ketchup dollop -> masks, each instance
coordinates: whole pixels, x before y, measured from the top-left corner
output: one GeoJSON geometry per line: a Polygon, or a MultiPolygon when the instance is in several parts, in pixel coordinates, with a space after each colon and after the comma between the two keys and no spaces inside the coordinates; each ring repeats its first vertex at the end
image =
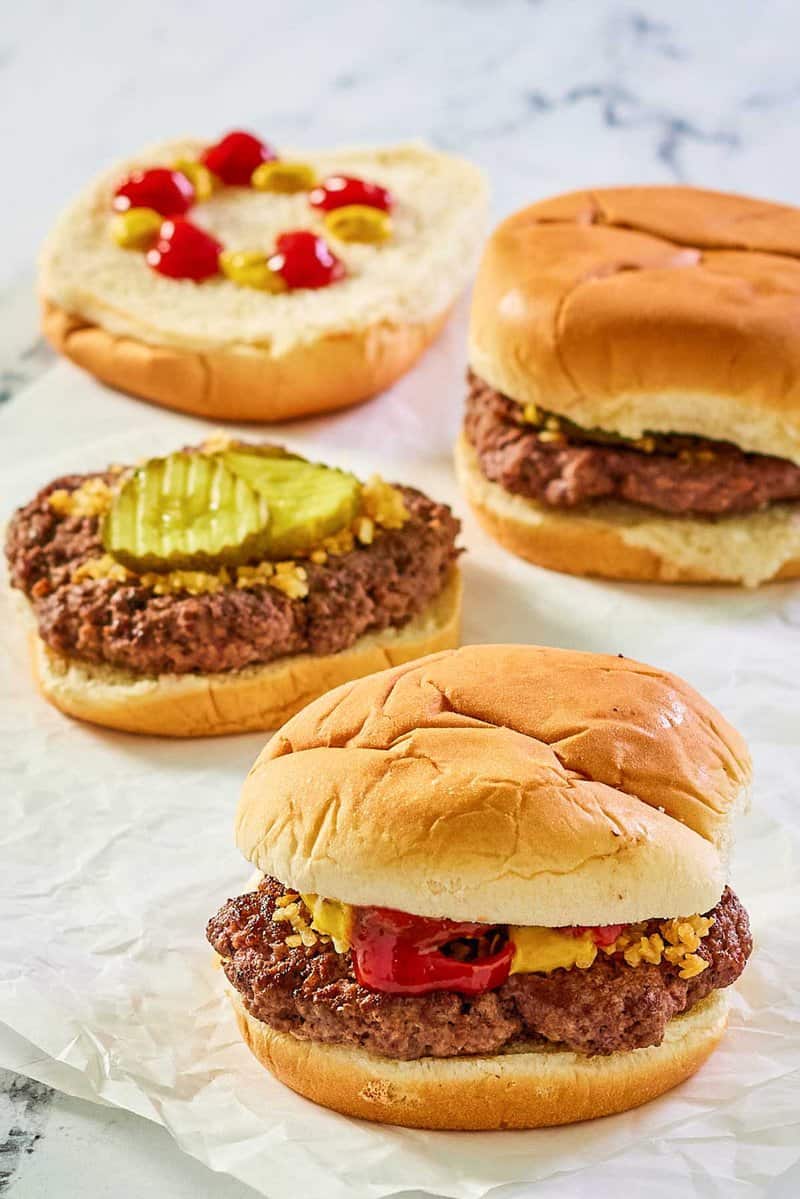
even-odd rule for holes
{"type": "Polygon", "coordinates": [[[508,979],[514,950],[508,941],[495,953],[464,961],[441,952],[442,945],[463,938],[477,938],[492,931],[493,926],[421,917],[386,908],[357,908],[351,936],[351,950],[357,979],[364,986],[374,990],[399,994],[418,995],[441,989],[474,996],[502,985],[508,979]]]}
{"type": "Polygon", "coordinates": [[[165,168],[152,168],[146,170],[136,171],[129,175],[117,189],[112,202],[113,209],[117,212],[125,212],[132,208],[149,208],[164,216],[183,216],[195,202],[195,190],[189,179],[181,172],[165,168]]]}
{"type": "Polygon", "coordinates": [[[195,224],[183,218],[177,218],[163,222],[155,246],[147,252],[146,259],[151,268],[163,275],[173,278],[201,281],[215,275],[219,269],[219,256],[223,247],[215,238],[195,224]]]}
{"type": "Polygon", "coordinates": [[[355,177],[342,175],[330,175],[309,192],[309,201],[312,206],[326,212],[345,206],[354,205],[362,205],[390,212],[394,205],[393,197],[387,189],[379,185],[355,177]]]}
{"type": "Polygon", "coordinates": [[[281,276],[290,289],[308,288],[313,289],[323,288],[343,278],[346,272],[344,265],[333,253],[325,240],[311,231],[297,230],[281,234],[276,240],[276,252],[268,260],[269,268],[281,276]]]}
{"type": "Polygon", "coordinates": [[[248,186],[255,169],[263,163],[275,160],[277,156],[273,149],[254,135],[244,131],[236,130],[229,133],[205,150],[201,157],[201,162],[220,179],[225,183],[231,185],[248,186]]]}

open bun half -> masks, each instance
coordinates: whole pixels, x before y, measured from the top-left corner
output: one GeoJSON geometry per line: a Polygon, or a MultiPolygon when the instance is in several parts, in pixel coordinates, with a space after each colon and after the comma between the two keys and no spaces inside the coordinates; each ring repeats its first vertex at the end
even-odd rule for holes
{"type": "Polygon", "coordinates": [[[619,657],[529,646],[483,645],[440,654],[348,684],[312,703],[281,729],[262,752],[244,784],[236,822],[237,845],[254,866],[300,892],[313,892],[352,904],[387,906],[419,915],[489,923],[559,926],[621,923],[707,911],[716,904],[725,884],[725,859],[733,815],[749,779],[749,757],[741,738],[711,705],[677,676],[619,657]]]}
{"type": "Polygon", "coordinates": [[[296,153],[321,177],[344,172],[387,185],[395,198],[390,239],[379,246],[333,240],[306,193],[279,195],[242,187],[221,188],[189,211],[190,219],[210,231],[228,249],[273,253],[276,236],[290,229],[309,229],[325,237],[348,271],[344,280],[326,288],[296,290],[276,295],[241,286],[221,275],[200,283],[162,277],[148,267],[143,252],[121,249],[110,238],[111,199],[117,184],[132,170],[197,158],[205,144],[193,139],[157,145],[102,174],[62,215],[43,248],[39,285],[45,334],[56,349],[108,384],[164,405],[215,420],[274,421],[341,408],[381,391],[406,372],[440,331],[457,298],[470,279],[485,228],[487,191],[483,174],[469,162],[416,143],[383,147],[296,153]]]}
{"type": "Polygon", "coordinates": [[[29,639],[35,675],[43,696],[67,715],[125,732],[174,737],[194,737],[273,730],[315,698],[341,683],[437,651],[459,645],[462,583],[456,569],[446,585],[425,611],[401,628],[363,635],[347,650],[329,655],[298,654],[265,665],[212,675],[197,674],[145,676],[110,666],[102,666],[67,658],[50,649],[33,630],[29,639]]]}
{"type": "Polygon", "coordinates": [[[446,1130],[483,1130],[532,1128],[569,1123],[623,1111],[644,1104],[684,1081],[700,1067],[721,1039],[727,1021],[727,1000],[718,990],[691,1010],[669,1022],[662,1045],[594,1058],[548,1046],[520,1046],[518,1051],[487,1057],[425,1058],[408,1062],[379,1057],[360,1049],[305,1040],[274,1030],[247,1013],[237,992],[230,994],[241,1034],[256,1058],[282,1082],[308,1099],[349,1116],[407,1127],[446,1130]]]}
{"type": "Polygon", "coordinates": [[[474,449],[463,432],[456,446],[456,468],[462,491],[483,528],[506,549],[540,566],[571,574],[637,581],[742,584],[753,587],[768,581],[800,578],[800,504],[776,503],[756,512],[718,518],[672,517],[627,503],[596,502],[581,512],[553,508],[526,497],[513,494],[485,477],[474,449]]]}

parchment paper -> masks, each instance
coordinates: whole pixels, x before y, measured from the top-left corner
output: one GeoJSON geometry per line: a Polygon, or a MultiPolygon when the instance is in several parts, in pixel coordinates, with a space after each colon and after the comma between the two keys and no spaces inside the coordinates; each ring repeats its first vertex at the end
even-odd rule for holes
{"type": "MultiPolygon", "coordinates": [[[[250,870],[232,847],[232,817],[240,783],[265,738],[250,736],[182,743],[130,737],[71,722],[40,700],[31,684],[21,630],[6,596],[2,613],[0,727],[5,818],[0,826],[0,1062],[77,1095],[129,1109],[165,1124],[183,1150],[273,1198],[386,1196],[414,1191],[476,1199],[505,1184],[544,1180],[547,1196],[619,1196],[620,1188],[652,1198],[794,1196],[800,1184],[800,830],[798,782],[800,587],[779,584],[756,592],[619,585],[568,578],[533,568],[502,553],[465,517],[466,641],[523,641],[624,653],[680,672],[706,693],[749,738],[756,770],[752,813],[741,822],[734,882],[751,913],[758,949],[734,995],[730,1030],[720,1049],[692,1081],[639,1111],[570,1128],[500,1134],[435,1134],[379,1128],[334,1115],[295,1096],[262,1071],[241,1044],[203,936],[205,921],[226,897],[239,892],[250,870]]],[[[64,364],[30,388],[0,418],[2,519],[56,473],[170,449],[203,436],[208,426],[115,395],[64,364]]],[[[448,457],[462,402],[463,331],[459,320],[416,372],[385,397],[336,419],[286,427],[278,435],[292,446],[335,462],[419,484],[463,513],[448,457]]],[[[503,1196],[529,1193],[529,1187],[510,1186],[503,1196]]]]}

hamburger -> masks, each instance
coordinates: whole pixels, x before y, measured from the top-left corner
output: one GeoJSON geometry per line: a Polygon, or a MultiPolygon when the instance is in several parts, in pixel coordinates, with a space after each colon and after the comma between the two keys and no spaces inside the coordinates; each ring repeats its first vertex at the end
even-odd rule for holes
{"type": "Polygon", "coordinates": [[[36,678],[45,698],[71,716],[128,732],[175,736],[199,736],[276,728],[310,699],[347,680],[459,643],[461,592],[456,541],[459,525],[448,508],[411,487],[389,485],[377,475],[364,482],[349,472],[310,462],[275,445],[245,443],[217,434],[201,445],[131,466],[66,476],[52,481],[13,515],[5,543],[11,583],[21,596],[36,678]]]}
{"type": "Polygon", "coordinates": [[[574,192],[535,204],[504,220],[488,243],[477,278],[471,315],[469,393],[457,460],[462,486],[481,523],[501,544],[528,560],[559,571],[621,579],[754,584],[800,576],[800,358],[796,326],[800,289],[800,209],[754,199],[687,187],[633,187],[574,192]]]}
{"type": "Polygon", "coordinates": [[[236,843],[258,872],[249,890],[224,904],[208,925],[207,936],[223,965],[242,1037],[262,1064],[296,1092],[344,1114],[386,1123],[433,1129],[500,1129],[551,1125],[619,1112],[652,1099],[689,1077],[714,1049],[726,1025],[725,989],[741,974],[752,947],[747,915],[725,880],[731,821],[750,775],[746,746],[722,716],[680,678],[620,657],[511,645],[470,647],[435,655],[343,686],[311,704],[281,729],[259,757],[245,782],[236,820],[236,843]]]}
{"type": "Polygon", "coordinates": [[[92,181],[59,218],[42,251],[39,280],[44,335],[55,349],[107,384],[165,406],[215,420],[275,421],[339,409],[377,394],[403,376],[441,332],[458,297],[471,278],[486,226],[487,188],[482,172],[469,162],[418,143],[290,152],[241,129],[216,140],[193,138],[165,141],[119,162],[92,181]]]}

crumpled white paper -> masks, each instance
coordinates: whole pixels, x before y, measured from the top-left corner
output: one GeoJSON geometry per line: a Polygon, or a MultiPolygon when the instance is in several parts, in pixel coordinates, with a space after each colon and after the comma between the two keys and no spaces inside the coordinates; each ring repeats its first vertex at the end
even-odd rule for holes
{"type": "MultiPolygon", "coordinates": [[[[800,587],[780,584],[757,591],[622,585],[575,579],[535,569],[504,554],[465,517],[465,641],[527,641],[623,653],[678,671],[708,695],[747,736],[756,761],[753,812],[741,822],[733,881],[751,913],[758,949],[734,994],[730,1030],[717,1053],[695,1078],[669,1095],[635,1112],[564,1129],[490,1134],[435,1134],[370,1126],[319,1109],[278,1084],[257,1065],[240,1042],[203,934],[206,920],[225,898],[240,891],[250,871],[232,847],[232,818],[239,787],[264,738],[251,736],[183,743],[130,737],[71,722],[42,702],[31,684],[21,629],[6,597],[2,615],[0,725],[5,819],[0,824],[0,1062],[77,1095],[129,1109],[164,1124],[185,1151],[269,1196],[382,1197],[414,1191],[463,1199],[480,1199],[500,1186],[509,1199],[530,1189],[514,1185],[544,1179],[550,1196],[618,1196],[620,1188],[655,1199],[686,1195],[729,1199],[797,1191],[800,1166],[800,846],[798,654],[800,587]]],[[[62,365],[30,388],[1,417],[2,518],[56,473],[105,465],[200,439],[208,426],[123,398],[62,365]]],[[[286,427],[277,435],[313,456],[419,484],[463,513],[448,458],[462,401],[462,322],[458,320],[418,370],[380,400],[337,418],[286,427]]]]}

